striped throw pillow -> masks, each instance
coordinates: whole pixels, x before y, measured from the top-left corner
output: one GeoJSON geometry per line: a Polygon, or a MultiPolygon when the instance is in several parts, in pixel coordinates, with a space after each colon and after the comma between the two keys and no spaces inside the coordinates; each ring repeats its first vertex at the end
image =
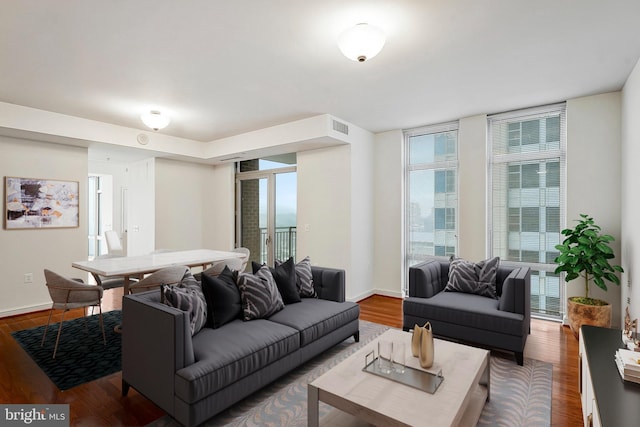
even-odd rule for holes
{"type": "Polygon", "coordinates": [[[238,274],[238,285],[241,295],[243,311],[243,319],[247,321],[255,319],[268,317],[285,307],[275,282],[269,268],[265,265],[260,268],[255,274],[244,273],[238,274]]]}
{"type": "Polygon", "coordinates": [[[497,299],[496,288],[496,280],[499,263],[499,257],[492,258],[475,263],[470,262],[460,258],[452,257],[450,262],[448,282],[444,290],[447,291],[469,293],[497,299]]]}

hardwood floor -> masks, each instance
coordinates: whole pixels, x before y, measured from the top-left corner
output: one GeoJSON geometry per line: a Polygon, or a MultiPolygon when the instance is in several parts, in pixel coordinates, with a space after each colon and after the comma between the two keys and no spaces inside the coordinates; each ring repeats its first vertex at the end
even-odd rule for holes
{"type": "MultiPolygon", "coordinates": [[[[127,398],[121,396],[121,373],[116,373],[98,380],[61,392],[56,387],[12,338],[11,332],[45,324],[48,316],[48,311],[44,311],[0,319],[0,345],[2,361],[0,369],[0,403],[66,403],[70,405],[71,426],[141,426],[163,416],[164,412],[131,388],[127,398]]],[[[581,426],[581,406],[578,391],[578,343],[568,329],[554,322],[533,320],[524,356],[553,363],[552,426],[581,426]]],[[[376,295],[361,301],[361,319],[400,328],[402,324],[401,299],[376,295]]],[[[104,292],[103,311],[121,308],[122,289],[115,289],[104,292]]],[[[77,317],[83,315],[79,309],[64,318],[77,317]]],[[[54,315],[56,322],[61,317],[54,315]]]]}

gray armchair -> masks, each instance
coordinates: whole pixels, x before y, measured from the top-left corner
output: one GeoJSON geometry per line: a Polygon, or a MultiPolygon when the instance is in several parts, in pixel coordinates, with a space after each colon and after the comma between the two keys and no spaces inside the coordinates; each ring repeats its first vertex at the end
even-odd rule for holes
{"type": "Polygon", "coordinates": [[[526,267],[498,267],[496,286],[498,299],[460,292],[444,292],[448,280],[449,258],[434,257],[409,269],[409,296],[403,300],[403,328],[406,332],[415,326],[430,322],[436,335],[442,337],[514,352],[518,364],[523,365],[523,354],[527,337],[530,332],[530,269],[526,267]]]}

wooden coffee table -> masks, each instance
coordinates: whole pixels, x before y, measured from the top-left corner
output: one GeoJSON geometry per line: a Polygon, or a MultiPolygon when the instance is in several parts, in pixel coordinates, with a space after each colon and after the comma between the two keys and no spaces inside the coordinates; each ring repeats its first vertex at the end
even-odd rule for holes
{"type": "Polygon", "coordinates": [[[434,339],[435,364],[427,371],[437,374],[440,370],[444,380],[433,394],[363,371],[365,364],[365,355],[377,347],[377,342],[382,339],[405,343],[406,365],[421,370],[418,359],[411,355],[411,333],[390,329],[308,385],[308,426],[315,427],[319,425],[319,401],[324,402],[336,408],[324,417],[322,424],[336,426],[347,426],[371,424],[381,426],[475,426],[490,393],[490,372],[489,351],[442,340],[434,339]]]}

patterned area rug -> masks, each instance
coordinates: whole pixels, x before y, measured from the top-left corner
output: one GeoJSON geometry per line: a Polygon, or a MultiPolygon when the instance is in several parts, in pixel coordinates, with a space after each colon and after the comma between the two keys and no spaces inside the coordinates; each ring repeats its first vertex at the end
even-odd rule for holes
{"type": "Polygon", "coordinates": [[[64,391],[81,384],[94,380],[121,370],[121,335],[114,332],[114,327],[121,323],[121,310],[103,313],[106,342],[106,347],[102,339],[98,315],[64,321],[57,352],[55,360],[53,354],[59,323],[51,324],[48,329],[44,346],[40,346],[45,325],[12,333],[14,338],[48,376],[59,389],[64,391]]]}
{"type": "MultiPolygon", "coordinates": [[[[289,426],[294,427],[302,427],[307,425],[307,384],[353,353],[359,348],[372,340],[389,328],[385,326],[365,321],[360,321],[360,343],[354,343],[353,339],[349,338],[332,349],[304,364],[300,367],[206,422],[203,426],[212,427],[262,427],[266,426],[275,427],[289,426]]],[[[478,425],[482,426],[529,427],[549,426],[551,413],[552,365],[532,359],[525,359],[524,366],[520,367],[512,360],[491,356],[491,399],[485,406],[478,425]]],[[[168,415],[148,425],[152,427],[174,427],[180,425],[168,415]]],[[[332,409],[321,401],[320,406],[321,418],[332,409]]]]}

